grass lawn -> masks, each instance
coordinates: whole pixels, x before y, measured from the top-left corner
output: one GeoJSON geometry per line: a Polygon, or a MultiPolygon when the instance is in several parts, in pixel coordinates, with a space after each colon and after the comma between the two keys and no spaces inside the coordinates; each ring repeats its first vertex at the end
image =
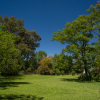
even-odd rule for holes
{"type": "Polygon", "coordinates": [[[15,77],[6,78],[0,77],[0,100],[97,100],[100,96],[99,89],[100,91],[100,82],[82,82],[77,80],[78,75],[74,76],[69,75],[59,76],[52,76],[32,75],[24,75],[26,76],[18,77],[13,78],[15,77]]]}

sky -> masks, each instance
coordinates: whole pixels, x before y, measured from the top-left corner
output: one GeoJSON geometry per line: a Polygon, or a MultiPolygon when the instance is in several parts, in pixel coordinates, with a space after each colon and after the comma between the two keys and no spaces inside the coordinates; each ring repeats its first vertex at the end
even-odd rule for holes
{"type": "Polygon", "coordinates": [[[25,26],[24,27],[29,30],[34,30],[39,34],[42,39],[40,42],[40,46],[34,50],[37,52],[41,50],[46,52],[47,54],[47,56],[51,54],[54,55],[56,52],[56,54],[60,54],[62,52],[62,48],[63,48],[67,45],[65,44],[61,44],[60,42],[54,41],[51,42],[52,37],[53,33],[53,32],[57,32],[58,30],[62,30],[62,28],[65,28],[66,22],[71,22],[77,18],[80,16],[78,15],[85,15],[89,14],[85,11],[91,6],[89,5],[96,5],[98,0],[0,0],[0,14],[2,17],[9,16],[7,17],[15,16],[17,20],[18,19],[23,19],[24,21],[25,26]]]}

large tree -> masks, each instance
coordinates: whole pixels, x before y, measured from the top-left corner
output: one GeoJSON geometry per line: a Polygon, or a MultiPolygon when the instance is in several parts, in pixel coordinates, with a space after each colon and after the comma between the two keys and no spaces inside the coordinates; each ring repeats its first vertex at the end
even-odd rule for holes
{"type": "Polygon", "coordinates": [[[65,29],[64,27],[62,31],[58,30],[58,32],[55,32],[52,37],[52,41],[54,40],[58,41],[62,43],[67,43],[67,45],[65,49],[69,54],[70,52],[72,56],[73,55],[74,58],[80,59],[83,63],[83,65],[85,72],[86,78],[88,75],[88,70],[91,68],[88,66],[87,55],[89,52],[91,48],[92,51],[93,47],[89,46],[89,42],[91,38],[92,39],[93,38],[93,34],[92,33],[93,27],[91,23],[91,20],[89,15],[85,16],[87,15],[80,15],[82,16],[78,16],[80,17],[78,18],[71,23],[67,22],[66,25],[65,29]]]}
{"type": "MultiPolygon", "coordinates": [[[[1,74],[6,75],[4,76],[9,75],[14,75],[18,74],[18,73],[21,68],[21,66],[19,66],[18,58],[19,59],[21,60],[22,59],[21,54],[19,50],[15,48],[14,39],[16,36],[15,36],[11,33],[7,31],[0,30],[0,69],[1,74]]],[[[0,29],[2,28],[0,25],[0,29]]]]}
{"type": "Polygon", "coordinates": [[[41,39],[41,37],[36,32],[32,30],[33,31],[26,30],[24,27],[24,23],[23,19],[18,19],[17,21],[16,17],[11,17],[5,16],[3,19],[2,16],[0,16],[0,22],[6,27],[4,27],[1,29],[5,31],[9,31],[9,32],[14,34],[16,36],[20,36],[21,38],[20,39],[16,38],[15,37],[15,42],[16,48],[20,50],[21,52],[21,54],[24,58],[25,59],[27,60],[34,55],[34,50],[37,48],[35,47],[39,47],[39,45],[38,41],[42,40],[41,39]]]}
{"type": "Polygon", "coordinates": [[[94,63],[95,65],[94,69],[93,70],[93,71],[95,75],[95,76],[99,76],[100,78],[100,1],[97,2],[99,3],[94,6],[92,4],[88,10],[87,10],[90,14],[91,23],[93,27],[93,31],[92,29],[93,35],[94,33],[97,37],[97,42],[95,44],[95,54],[94,55],[96,56],[95,59],[96,62],[94,63]]]}

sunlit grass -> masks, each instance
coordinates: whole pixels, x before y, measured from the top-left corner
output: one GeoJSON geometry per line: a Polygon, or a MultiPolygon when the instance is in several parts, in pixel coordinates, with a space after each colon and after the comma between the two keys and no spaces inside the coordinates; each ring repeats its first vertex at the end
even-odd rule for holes
{"type": "MultiPolygon", "coordinates": [[[[100,82],[82,82],[77,80],[78,75],[74,76],[69,75],[61,76],[54,76],[30,75],[26,75],[21,77],[15,77],[17,78],[12,77],[7,79],[4,78],[3,80],[1,77],[0,82],[0,95],[5,94],[5,96],[11,94],[19,96],[22,95],[26,96],[28,95],[32,95],[38,97],[35,99],[44,100],[98,100],[96,99],[100,97],[99,89],[100,91],[100,82]],[[42,98],[39,98],[40,97],[42,98]]],[[[17,97],[16,96],[15,100],[22,100],[17,97]]],[[[30,97],[29,100],[32,100],[30,97]]],[[[2,100],[1,98],[0,100],[2,100]]],[[[35,100],[34,98],[33,100],[35,100]]]]}

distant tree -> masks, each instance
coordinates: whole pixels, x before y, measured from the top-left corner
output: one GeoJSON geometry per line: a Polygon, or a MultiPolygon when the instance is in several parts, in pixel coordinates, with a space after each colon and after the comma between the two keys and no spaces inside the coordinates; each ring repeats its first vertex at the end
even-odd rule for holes
{"type": "Polygon", "coordinates": [[[53,65],[51,58],[46,57],[44,58],[39,62],[41,67],[41,65],[49,66],[47,67],[51,69],[52,69],[52,65],[53,65]]]}
{"type": "Polygon", "coordinates": [[[50,68],[49,70],[48,66],[44,65],[42,65],[38,67],[37,72],[38,73],[42,75],[46,75],[50,74],[50,68]]]}
{"type": "Polygon", "coordinates": [[[49,56],[48,54],[48,58],[51,58],[52,60],[53,56],[51,53],[49,56]]]}
{"type": "Polygon", "coordinates": [[[53,65],[51,58],[46,57],[44,58],[39,62],[40,64],[40,65],[37,70],[37,73],[45,75],[48,74],[50,74],[50,70],[52,69],[52,65],[53,65]]]}
{"type": "Polygon", "coordinates": [[[40,51],[36,52],[36,55],[35,56],[38,62],[40,62],[40,60],[41,60],[45,57],[47,57],[47,53],[44,51],[40,51]]]}
{"type": "Polygon", "coordinates": [[[49,59],[50,57],[53,63],[54,66],[54,62],[53,57],[55,57],[51,54],[49,55],[48,56],[49,59]]]}
{"type": "Polygon", "coordinates": [[[59,71],[63,72],[64,70],[64,74],[67,73],[67,74],[71,72],[72,71],[73,63],[73,58],[70,56],[65,55],[62,53],[60,53],[60,55],[55,54],[53,58],[54,64],[54,69],[59,69],[59,71]]]}
{"type": "Polygon", "coordinates": [[[26,60],[24,61],[25,65],[25,68],[24,69],[26,73],[29,72],[34,72],[39,66],[39,65],[36,58],[34,57],[36,56],[33,56],[29,59],[31,60],[26,60]]]}

